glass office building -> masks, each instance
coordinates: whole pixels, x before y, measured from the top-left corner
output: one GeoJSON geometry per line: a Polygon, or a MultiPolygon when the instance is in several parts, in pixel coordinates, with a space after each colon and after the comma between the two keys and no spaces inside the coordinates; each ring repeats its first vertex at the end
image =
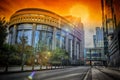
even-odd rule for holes
{"type": "Polygon", "coordinates": [[[27,41],[27,45],[34,46],[32,47],[37,47],[40,42],[44,45],[48,46],[49,49],[52,50],[56,49],[57,47],[60,48],[64,49],[69,53],[71,62],[80,59],[80,50],[81,40],[80,36],[81,36],[75,29],[80,27],[77,27],[70,22],[64,18],[58,15],[57,14],[47,10],[34,8],[25,8],[27,9],[22,9],[17,11],[12,15],[10,19],[9,34],[9,43],[12,44],[17,44],[21,43],[20,37],[21,38],[22,36],[26,37],[27,41]]]}

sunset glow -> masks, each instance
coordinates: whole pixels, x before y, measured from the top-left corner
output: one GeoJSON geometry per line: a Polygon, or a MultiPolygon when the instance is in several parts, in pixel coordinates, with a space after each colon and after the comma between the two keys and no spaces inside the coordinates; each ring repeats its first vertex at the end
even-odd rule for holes
{"type": "MultiPolygon", "coordinates": [[[[18,10],[25,8],[39,8],[48,10],[53,12],[59,15],[65,17],[63,16],[67,16],[72,15],[72,16],[81,18],[81,22],[83,23],[85,31],[85,37],[86,39],[84,40],[92,40],[92,38],[91,34],[94,34],[94,28],[97,26],[101,26],[102,17],[101,10],[101,0],[0,0],[0,16],[5,16],[8,21],[9,21],[11,15],[15,13],[18,10]]],[[[92,45],[90,44],[92,43],[84,41],[86,42],[86,45],[92,45]]]]}
{"type": "Polygon", "coordinates": [[[76,17],[80,17],[82,22],[87,21],[87,22],[91,21],[96,23],[97,24],[100,24],[101,22],[101,14],[100,9],[101,11],[100,4],[100,0],[91,0],[93,1],[89,0],[29,0],[31,1],[27,0],[13,0],[15,1],[11,0],[0,0],[0,16],[5,16],[8,20],[12,14],[16,11],[20,9],[27,8],[39,8],[46,9],[50,11],[54,12],[62,16],[64,16],[71,15],[76,17]],[[97,23],[96,22],[94,21],[97,21],[97,23]]]}
{"type": "Polygon", "coordinates": [[[71,15],[76,17],[80,17],[83,22],[87,20],[89,16],[89,12],[87,8],[88,7],[86,7],[83,5],[73,5],[75,6],[71,7],[70,12],[71,15]]]}

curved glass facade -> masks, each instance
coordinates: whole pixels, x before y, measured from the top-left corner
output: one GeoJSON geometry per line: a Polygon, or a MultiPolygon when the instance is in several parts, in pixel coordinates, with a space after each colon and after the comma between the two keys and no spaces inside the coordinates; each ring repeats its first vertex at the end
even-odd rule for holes
{"type": "Polygon", "coordinates": [[[24,37],[26,38],[26,45],[29,45],[35,47],[40,47],[40,45],[44,45],[48,47],[51,50],[58,48],[60,48],[64,49],[68,52],[70,56],[70,60],[79,60],[80,58],[80,39],[79,37],[75,35],[74,30],[74,25],[73,25],[65,19],[58,15],[54,13],[45,11],[46,10],[40,10],[42,9],[36,11],[34,10],[29,12],[29,8],[27,11],[25,10],[27,9],[16,12],[11,18],[10,22],[10,26],[9,31],[10,31],[9,36],[9,43],[12,44],[20,44],[21,42],[21,38],[24,37]],[[25,12],[26,14],[22,14],[20,13],[25,12]],[[29,16],[28,14],[27,16],[27,12],[28,11],[29,16]],[[32,16],[35,15],[37,16],[32,16]]]}

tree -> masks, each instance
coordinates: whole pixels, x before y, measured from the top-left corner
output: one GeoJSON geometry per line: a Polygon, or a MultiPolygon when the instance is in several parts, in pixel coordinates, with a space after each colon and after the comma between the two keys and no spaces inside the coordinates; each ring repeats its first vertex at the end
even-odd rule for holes
{"type": "Polygon", "coordinates": [[[11,65],[12,63],[12,65],[20,62],[17,62],[21,59],[20,58],[18,54],[17,53],[17,49],[15,45],[3,44],[1,53],[0,54],[0,58],[1,66],[2,66],[6,67],[5,71],[9,70],[8,69],[8,65],[11,65]]]}
{"type": "Polygon", "coordinates": [[[49,65],[49,61],[51,56],[51,52],[48,48],[48,46],[46,46],[46,44],[44,42],[40,41],[35,48],[35,52],[37,56],[38,55],[37,59],[38,63],[39,65],[40,63],[40,69],[43,65],[47,67],[49,65]]]}
{"type": "Polygon", "coordinates": [[[50,62],[51,60],[51,64],[55,64],[59,65],[63,63],[64,60],[68,60],[69,58],[69,57],[68,53],[64,50],[60,48],[56,48],[56,49],[52,51],[52,54],[50,62]]]}
{"type": "Polygon", "coordinates": [[[7,24],[5,20],[5,17],[1,18],[0,19],[0,50],[3,45],[5,41],[7,34],[7,24]]]}
{"type": "Polygon", "coordinates": [[[20,43],[17,44],[18,48],[18,51],[21,55],[21,70],[23,70],[24,64],[31,65],[33,65],[33,70],[34,68],[34,61],[35,57],[33,53],[34,53],[34,48],[32,46],[28,45],[27,46],[27,42],[28,36],[23,36],[19,37],[20,39],[20,43]]]}
{"type": "Polygon", "coordinates": [[[39,55],[38,62],[40,65],[46,65],[47,63],[47,61],[46,58],[47,60],[46,56],[47,52],[47,48],[46,48],[45,44],[44,44],[40,42],[39,45],[38,51],[37,54],[39,55]]]}

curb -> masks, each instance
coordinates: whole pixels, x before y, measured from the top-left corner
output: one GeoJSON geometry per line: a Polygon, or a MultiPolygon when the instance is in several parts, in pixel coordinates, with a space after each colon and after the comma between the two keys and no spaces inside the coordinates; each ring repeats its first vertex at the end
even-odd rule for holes
{"type": "Polygon", "coordinates": [[[58,68],[46,69],[42,69],[30,70],[26,70],[20,71],[22,70],[18,71],[13,71],[3,72],[5,71],[1,72],[0,71],[0,75],[4,74],[2,75],[6,74],[17,73],[27,72],[38,71],[43,71],[50,70],[63,69],[68,68],[72,68],[72,66],[65,66],[63,67],[58,68]]]}
{"type": "Polygon", "coordinates": [[[86,75],[85,76],[83,80],[87,80],[90,70],[88,70],[86,75]]]}
{"type": "Polygon", "coordinates": [[[63,68],[54,68],[50,69],[43,69],[39,70],[41,69],[37,70],[30,70],[18,71],[14,71],[4,72],[0,72],[0,75],[5,74],[17,73],[28,72],[37,71],[41,71],[52,70],[61,69],[65,69],[63,68]]]}
{"type": "MultiPolygon", "coordinates": [[[[82,80],[88,80],[89,75],[90,77],[91,68],[86,72],[86,76],[85,74],[82,80]]],[[[89,80],[91,80],[90,78],[89,80]]]]}
{"type": "MultiPolygon", "coordinates": [[[[120,80],[120,78],[117,77],[101,69],[97,68],[98,70],[107,75],[115,80],[120,80]]],[[[116,71],[116,70],[115,69],[115,71],[116,71]]]]}

